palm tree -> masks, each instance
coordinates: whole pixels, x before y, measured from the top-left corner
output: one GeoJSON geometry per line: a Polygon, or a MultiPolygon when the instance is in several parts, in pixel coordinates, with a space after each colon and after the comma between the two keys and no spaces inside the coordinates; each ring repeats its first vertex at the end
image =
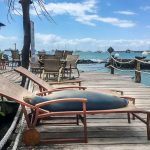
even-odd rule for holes
{"type": "Polygon", "coordinates": [[[31,34],[30,23],[30,14],[29,16],[30,4],[32,3],[31,0],[20,0],[19,3],[20,3],[22,7],[23,19],[23,23],[24,37],[24,41],[22,51],[22,66],[26,68],[28,68],[29,64],[29,56],[30,50],[31,38],[30,34],[31,36],[30,32],[31,34]]]}

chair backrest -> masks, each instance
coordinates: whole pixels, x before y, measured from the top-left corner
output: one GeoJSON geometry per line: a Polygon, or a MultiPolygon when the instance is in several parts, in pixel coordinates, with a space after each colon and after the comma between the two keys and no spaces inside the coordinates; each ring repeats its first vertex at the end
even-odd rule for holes
{"type": "Polygon", "coordinates": [[[63,51],[59,50],[56,50],[55,52],[55,56],[61,59],[62,58],[63,58],[64,51],[62,50],[63,51]]]}
{"type": "Polygon", "coordinates": [[[6,97],[8,100],[12,100],[17,102],[26,106],[31,106],[25,102],[24,102],[23,98],[27,96],[31,96],[36,95],[30,92],[26,89],[22,87],[17,84],[13,83],[5,78],[1,75],[0,78],[0,84],[4,86],[1,86],[0,91],[0,96],[6,97]]]}
{"type": "Polygon", "coordinates": [[[44,59],[44,71],[49,72],[59,72],[60,64],[60,60],[58,59],[44,59]]]}
{"type": "Polygon", "coordinates": [[[69,51],[65,50],[64,53],[63,58],[66,59],[67,57],[67,55],[72,55],[73,53],[73,51],[69,51]]]}
{"type": "Polygon", "coordinates": [[[49,84],[45,81],[40,78],[39,77],[28,70],[20,66],[20,67],[15,68],[14,70],[19,73],[23,75],[24,76],[25,76],[35,83],[40,87],[41,87],[45,90],[50,90],[51,89],[49,84]]]}
{"type": "Polygon", "coordinates": [[[38,53],[39,59],[43,59],[43,58],[46,54],[46,52],[44,51],[38,51],[38,53]]]}
{"type": "Polygon", "coordinates": [[[20,55],[18,50],[13,50],[11,51],[12,57],[12,59],[15,60],[20,60],[20,55]]]}
{"type": "Polygon", "coordinates": [[[39,59],[37,55],[33,55],[31,58],[30,63],[30,67],[32,68],[36,67],[40,67],[39,59]]]}
{"type": "Polygon", "coordinates": [[[5,61],[9,61],[9,58],[7,54],[3,54],[3,59],[4,57],[5,61]]]}
{"type": "Polygon", "coordinates": [[[55,59],[57,57],[54,55],[46,55],[48,54],[44,55],[43,59],[55,59]]]}
{"type": "Polygon", "coordinates": [[[71,64],[71,67],[76,67],[78,59],[79,59],[79,55],[67,55],[66,60],[66,67],[69,67],[71,64]]]}
{"type": "Polygon", "coordinates": [[[0,59],[2,59],[3,55],[4,54],[0,52],[0,59]]]}

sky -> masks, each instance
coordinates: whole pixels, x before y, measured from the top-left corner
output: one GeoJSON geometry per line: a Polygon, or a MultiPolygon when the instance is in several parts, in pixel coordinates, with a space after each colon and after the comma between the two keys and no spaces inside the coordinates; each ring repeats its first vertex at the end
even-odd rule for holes
{"type": "MultiPolygon", "coordinates": [[[[45,0],[44,3],[45,8],[52,18],[51,20],[46,19],[37,3],[37,0],[33,0],[34,4],[31,5],[30,9],[30,13],[31,19],[34,23],[35,37],[35,49],[38,51],[43,49],[47,51],[54,49],[61,49],[89,51],[106,51],[110,46],[117,50],[124,50],[128,49],[135,50],[150,50],[150,0],[45,0]],[[36,6],[36,11],[34,9],[36,6]]],[[[18,2],[18,0],[16,0],[15,8],[15,12],[12,11],[12,19],[8,14],[8,7],[5,0],[0,0],[0,9],[1,13],[0,17],[0,21],[6,25],[5,27],[1,27],[0,32],[0,49],[2,50],[10,48],[14,48],[16,42],[17,49],[21,50],[23,45],[23,30],[21,10],[21,6],[18,2]]]]}

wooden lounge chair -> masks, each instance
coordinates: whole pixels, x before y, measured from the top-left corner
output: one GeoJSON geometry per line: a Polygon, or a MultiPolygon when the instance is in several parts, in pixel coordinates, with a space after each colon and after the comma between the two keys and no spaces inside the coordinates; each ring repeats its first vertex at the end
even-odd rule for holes
{"type": "MultiPolygon", "coordinates": [[[[26,69],[20,66],[20,67],[15,68],[14,70],[24,76],[25,76],[38,85],[41,92],[46,90],[50,90],[51,88],[48,82],[45,81],[40,78],[32,73],[26,69]]],[[[78,86],[72,86],[60,88],[59,89],[69,88],[73,88],[86,89],[85,87],[81,87],[81,82],[83,81],[79,80],[74,80],[72,81],[67,81],[64,83],[77,83],[80,85],[78,86]]],[[[59,82],[56,83],[59,84],[59,82]]]]}
{"type": "MultiPolygon", "coordinates": [[[[23,137],[24,142],[28,145],[32,145],[39,144],[39,142],[71,142],[75,141],[82,142],[87,142],[87,130],[86,119],[86,115],[100,114],[121,113],[131,113],[137,118],[146,124],[147,132],[147,137],[149,141],[150,139],[150,111],[148,111],[141,109],[136,108],[134,104],[134,98],[126,97],[124,98],[128,99],[128,103],[125,107],[121,108],[114,109],[100,110],[88,110],[88,105],[86,106],[88,102],[86,98],[69,98],[48,100],[44,102],[38,103],[34,105],[30,103],[28,103],[23,100],[25,96],[29,96],[33,97],[33,94],[29,92],[25,89],[21,87],[18,85],[11,83],[2,77],[0,75],[0,82],[2,86],[1,85],[0,92],[0,96],[6,97],[10,100],[16,101],[17,103],[21,104],[23,113],[24,113],[25,117],[28,127],[28,129],[24,132],[23,137]],[[84,125],[84,135],[83,139],[72,139],[74,138],[68,139],[60,139],[55,141],[53,140],[47,140],[45,141],[40,139],[40,136],[36,129],[36,126],[38,119],[46,118],[50,116],[58,116],[71,115],[77,115],[79,119],[80,118],[84,125]],[[83,107],[81,109],[83,110],[75,111],[49,111],[47,110],[42,107],[59,103],[60,104],[64,102],[71,103],[72,101],[75,105],[76,101],[77,103],[81,102],[83,107]],[[138,114],[141,114],[139,113],[147,115],[147,117],[145,120],[141,118],[138,114]],[[26,108],[30,108],[31,111],[28,115],[28,112],[26,108]]],[[[45,91],[43,92],[38,94],[41,95],[46,94],[50,92],[46,91],[45,91]]],[[[33,101],[32,97],[31,99],[30,97],[30,101],[33,101]]]]}
{"type": "Polygon", "coordinates": [[[23,136],[23,140],[25,144],[30,145],[35,145],[40,143],[38,142],[50,142],[54,143],[63,142],[74,142],[72,141],[79,142],[83,142],[87,143],[87,134],[86,115],[86,101],[88,101],[84,98],[75,98],[57,99],[53,100],[37,104],[38,105],[32,105],[24,101],[24,98],[27,96],[33,96],[35,95],[24,88],[16,84],[11,82],[4,78],[5,77],[0,76],[0,84],[3,85],[0,89],[0,96],[16,102],[20,104],[25,117],[26,123],[27,121],[27,126],[28,128],[24,131],[23,136]],[[55,139],[47,140],[41,140],[40,137],[40,133],[36,130],[36,126],[38,119],[41,119],[46,118],[52,116],[64,116],[67,115],[83,115],[82,120],[84,127],[83,133],[83,137],[81,138],[60,139],[54,140],[55,139]],[[66,111],[52,112],[42,109],[41,106],[49,105],[53,104],[62,103],[64,102],[70,103],[74,102],[75,103],[81,103],[83,107],[82,106],[83,110],[79,112],[80,111],[66,111]]]}

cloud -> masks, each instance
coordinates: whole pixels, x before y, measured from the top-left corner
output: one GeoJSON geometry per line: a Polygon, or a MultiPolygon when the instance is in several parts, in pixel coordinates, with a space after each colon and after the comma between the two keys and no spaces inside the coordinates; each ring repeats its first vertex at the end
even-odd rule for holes
{"type": "Polygon", "coordinates": [[[134,22],[127,20],[120,20],[117,18],[105,18],[99,17],[98,20],[103,22],[112,24],[116,26],[124,28],[133,27],[136,25],[134,22]]]}
{"type": "Polygon", "coordinates": [[[47,50],[58,49],[66,49],[73,50],[94,51],[101,50],[105,51],[107,50],[109,46],[111,46],[116,50],[124,50],[128,49],[137,50],[147,50],[149,47],[150,43],[150,39],[142,39],[128,40],[124,39],[108,40],[101,40],[87,37],[85,38],[67,39],[54,34],[46,34],[36,33],[35,37],[36,37],[35,41],[36,49],[39,50],[43,49],[47,50]]]}
{"type": "Polygon", "coordinates": [[[150,25],[148,25],[145,27],[150,29],[150,25]]]}
{"type": "Polygon", "coordinates": [[[136,13],[131,11],[115,11],[114,13],[125,15],[127,15],[131,16],[132,15],[136,15],[136,13]]]}
{"type": "Polygon", "coordinates": [[[140,7],[141,10],[148,11],[150,10],[150,6],[144,6],[140,7]]]}
{"type": "Polygon", "coordinates": [[[18,38],[14,36],[8,36],[0,35],[0,40],[1,46],[0,44],[0,49],[5,50],[3,49],[8,49],[9,47],[7,46],[11,46],[15,44],[12,43],[19,43],[18,40],[18,38]]]}
{"type": "MultiPolygon", "coordinates": [[[[74,3],[70,2],[70,3],[65,2],[57,3],[49,3],[45,4],[45,7],[48,12],[53,16],[60,15],[68,15],[74,18],[75,20],[75,21],[79,22],[83,24],[94,26],[96,25],[95,21],[98,21],[111,24],[112,25],[124,28],[134,27],[136,24],[133,22],[129,20],[121,20],[117,18],[107,17],[103,17],[98,15],[97,11],[98,1],[96,0],[85,0],[82,2],[78,2],[74,3]]],[[[42,14],[42,12],[39,6],[35,3],[35,5],[39,14],[42,14]]],[[[30,14],[37,15],[34,9],[32,9],[30,14]]],[[[131,15],[131,12],[130,13],[131,15]]]]}
{"type": "Polygon", "coordinates": [[[18,39],[14,36],[10,36],[12,37],[9,36],[9,37],[6,36],[0,35],[0,42],[8,41],[12,41],[12,42],[16,40],[18,39]]]}

